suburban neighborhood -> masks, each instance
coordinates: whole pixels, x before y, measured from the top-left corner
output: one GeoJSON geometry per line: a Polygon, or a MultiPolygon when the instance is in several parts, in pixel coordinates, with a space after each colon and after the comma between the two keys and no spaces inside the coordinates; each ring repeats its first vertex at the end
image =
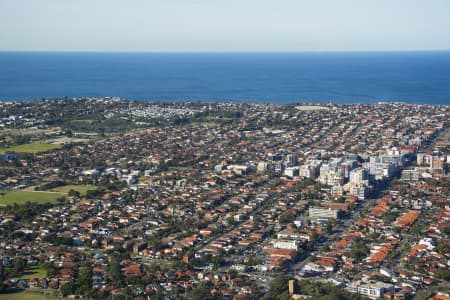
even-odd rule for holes
{"type": "Polygon", "coordinates": [[[369,104],[286,105],[221,102],[141,102],[109,97],[100,98],[58,99],[0,103],[0,259],[1,293],[34,292],[49,298],[124,299],[310,299],[333,294],[332,299],[450,299],[450,107],[443,105],[415,105],[396,102],[369,104]]]}

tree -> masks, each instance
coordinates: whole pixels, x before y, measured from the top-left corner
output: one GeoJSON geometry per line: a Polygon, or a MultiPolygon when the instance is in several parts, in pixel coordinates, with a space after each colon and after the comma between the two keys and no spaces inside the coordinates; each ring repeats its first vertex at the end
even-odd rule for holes
{"type": "Polygon", "coordinates": [[[285,275],[281,275],[276,277],[273,281],[269,290],[266,294],[262,299],[265,300],[271,300],[286,299],[286,300],[290,299],[290,296],[288,290],[288,283],[291,278],[285,275]]]}
{"type": "Polygon", "coordinates": [[[53,264],[49,262],[46,262],[42,264],[42,268],[46,271],[46,277],[49,278],[53,277],[55,274],[57,269],[53,264]]]}
{"type": "Polygon", "coordinates": [[[105,194],[105,190],[103,189],[98,189],[96,190],[87,190],[86,193],[86,198],[91,199],[103,196],[105,194]]]}
{"type": "Polygon", "coordinates": [[[91,263],[87,260],[82,266],[80,269],[78,278],[76,282],[78,289],[79,293],[76,294],[82,294],[87,295],[92,288],[92,284],[93,282],[92,278],[93,274],[92,267],[91,263]]]}
{"type": "Polygon", "coordinates": [[[121,287],[124,285],[124,281],[121,270],[120,264],[118,259],[116,255],[111,255],[111,256],[107,269],[107,277],[109,282],[115,287],[121,287]]]}
{"type": "Polygon", "coordinates": [[[368,252],[369,249],[367,247],[365,241],[360,238],[356,238],[351,250],[347,253],[347,255],[355,260],[355,261],[360,262],[362,258],[366,256],[368,252]]]}
{"type": "Polygon", "coordinates": [[[444,240],[439,240],[437,244],[437,252],[443,255],[446,253],[450,252],[450,243],[444,240]]]}
{"type": "Polygon", "coordinates": [[[66,283],[62,285],[60,289],[63,296],[64,297],[68,295],[74,294],[76,291],[77,287],[75,283],[66,283]]]}
{"type": "Polygon", "coordinates": [[[450,227],[444,227],[442,230],[443,234],[448,235],[450,235],[450,227]]]}
{"type": "Polygon", "coordinates": [[[80,192],[73,189],[70,189],[68,192],[68,196],[71,197],[80,197],[80,192]]]}
{"type": "Polygon", "coordinates": [[[295,215],[288,211],[286,211],[281,214],[279,218],[279,223],[284,224],[286,224],[294,221],[295,219],[295,215]]]}
{"type": "Polygon", "coordinates": [[[27,265],[27,263],[25,259],[21,257],[19,257],[15,259],[13,267],[10,274],[12,276],[18,276],[22,275],[27,265]]]}
{"type": "Polygon", "coordinates": [[[4,283],[4,281],[6,278],[5,272],[4,268],[3,263],[0,263],[0,292],[1,292],[5,291],[6,287],[4,283]]]}
{"type": "Polygon", "coordinates": [[[300,294],[309,295],[314,299],[323,300],[336,300],[334,299],[343,300],[358,300],[363,299],[362,297],[348,292],[343,289],[338,287],[331,284],[326,283],[314,282],[304,280],[299,282],[300,294]]]}
{"type": "Polygon", "coordinates": [[[214,256],[209,257],[207,261],[211,262],[216,268],[218,268],[223,265],[224,261],[224,258],[222,256],[218,255],[214,255],[214,256]]]}
{"type": "Polygon", "coordinates": [[[122,290],[123,296],[126,297],[124,298],[128,300],[129,299],[133,299],[133,293],[130,287],[127,287],[122,290]]]}
{"type": "Polygon", "coordinates": [[[58,204],[62,204],[66,202],[66,198],[64,197],[58,197],[56,200],[56,201],[58,204]]]}
{"type": "Polygon", "coordinates": [[[448,269],[440,268],[437,272],[435,276],[437,279],[441,279],[446,281],[450,281],[450,270],[448,269]]]}
{"type": "Polygon", "coordinates": [[[158,289],[155,293],[153,297],[152,298],[152,299],[159,300],[164,300],[165,298],[163,293],[158,289]]]}
{"type": "Polygon", "coordinates": [[[204,282],[202,282],[195,288],[191,291],[191,296],[193,300],[211,300],[216,298],[210,293],[210,292],[213,287],[212,283],[208,281],[204,282]]]}

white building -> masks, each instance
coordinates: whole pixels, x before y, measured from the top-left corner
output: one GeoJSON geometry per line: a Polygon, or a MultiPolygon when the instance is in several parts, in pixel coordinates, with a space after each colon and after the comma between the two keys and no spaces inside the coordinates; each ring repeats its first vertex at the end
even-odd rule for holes
{"type": "Polygon", "coordinates": [[[420,177],[419,172],[417,169],[406,169],[408,170],[403,170],[401,174],[401,180],[406,181],[418,181],[420,177]]]}
{"type": "Polygon", "coordinates": [[[425,158],[427,157],[427,154],[425,153],[417,153],[417,164],[418,166],[427,165],[425,158]]]}
{"type": "Polygon", "coordinates": [[[391,162],[381,162],[378,158],[378,157],[375,158],[371,157],[370,162],[364,164],[364,167],[367,167],[369,170],[369,174],[376,180],[381,180],[385,178],[389,178],[393,176],[396,170],[396,165],[391,162]]]}
{"type": "Polygon", "coordinates": [[[300,166],[299,171],[299,176],[307,178],[311,178],[316,179],[319,174],[319,170],[321,165],[321,161],[317,160],[311,160],[300,166]]]}
{"type": "Polygon", "coordinates": [[[367,169],[361,168],[355,168],[357,169],[353,169],[350,173],[350,183],[356,186],[368,186],[369,182],[368,180],[369,178],[369,174],[367,169]]]}
{"type": "Polygon", "coordinates": [[[274,248],[281,249],[298,250],[298,241],[294,240],[273,240],[272,243],[274,248]]]}
{"type": "Polygon", "coordinates": [[[257,172],[266,172],[268,170],[269,166],[270,165],[266,162],[259,162],[257,165],[257,172]]]}
{"type": "Polygon", "coordinates": [[[418,244],[425,245],[426,245],[428,250],[433,250],[435,247],[435,243],[432,238],[425,238],[421,239],[418,243],[418,244]]]}
{"type": "Polygon", "coordinates": [[[245,165],[230,165],[226,167],[228,170],[232,170],[233,172],[243,174],[248,172],[249,170],[249,166],[245,165]]]}
{"type": "Polygon", "coordinates": [[[338,219],[340,218],[340,214],[339,210],[329,208],[311,207],[310,207],[308,211],[309,211],[309,217],[312,218],[325,218],[338,219]]]}
{"type": "Polygon", "coordinates": [[[335,185],[331,187],[331,195],[340,197],[341,196],[342,196],[344,191],[343,186],[339,185],[335,185]]]}
{"type": "Polygon", "coordinates": [[[354,196],[358,197],[359,200],[364,200],[366,196],[368,193],[368,188],[364,186],[355,186],[351,188],[351,194],[354,196]]]}
{"type": "Polygon", "coordinates": [[[385,292],[391,291],[395,291],[395,286],[391,284],[382,282],[371,283],[363,284],[359,281],[356,282],[351,284],[348,288],[350,292],[357,293],[365,296],[371,299],[383,298],[385,292]]]}
{"type": "Polygon", "coordinates": [[[332,171],[333,172],[329,172],[327,179],[327,180],[326,184],[330,186],[341,185],[344,183],[344,178],[340,173],[332,171]]]}
{"type": "Polygon", "coordinates": [[[298,176],[299,176],[299,167],[289,167],[284,170],[284,175],[292,178],[298,176]]]}

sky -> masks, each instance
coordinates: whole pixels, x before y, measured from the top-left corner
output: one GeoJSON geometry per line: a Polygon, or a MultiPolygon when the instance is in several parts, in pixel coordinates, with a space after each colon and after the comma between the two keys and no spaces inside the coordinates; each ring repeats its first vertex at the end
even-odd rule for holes
{"type": "Polygon", "coordinates": [[[159,52],[281,52],[313,51],[450,50],[450,0],[249,0],[0,0],[0,51],[94,51],[159,52]]]}

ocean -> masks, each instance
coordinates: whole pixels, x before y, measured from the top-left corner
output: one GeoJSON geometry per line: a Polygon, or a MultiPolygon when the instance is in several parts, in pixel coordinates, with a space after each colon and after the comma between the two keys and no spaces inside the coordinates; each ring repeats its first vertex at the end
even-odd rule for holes
{"type": "Polygon", "coordinates": [[[268,103],[290,103],[297,102],[320,103],[373,103],[383,101],[398,101],[420,104],[450,104],[450,51],[430,52],[329,52],[307,53],[87,53],[65,52],[0,52],[0,101],[42,99],[40,98],[114,96],[128,99],[152,101],[238,101],[268,103]]]}

